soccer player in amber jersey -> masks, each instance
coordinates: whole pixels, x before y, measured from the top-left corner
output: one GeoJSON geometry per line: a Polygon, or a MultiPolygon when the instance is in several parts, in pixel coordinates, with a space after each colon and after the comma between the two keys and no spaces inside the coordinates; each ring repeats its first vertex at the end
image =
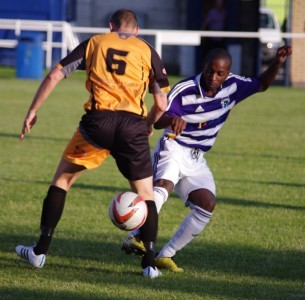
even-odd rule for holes
{"type": "MultiPolygon", "coordinates": [[[[168,106],[164,114],[154,126],[159,129],[165,128],[164,134],[159,140],[153,155],[154,181],[154,194],[158,213],[172,191],[176,191],[190,211],[170,240],[161,250],[156,257],[156,264],[158,268],[163,268],[175,272],[183,272],[182,268],[178,267],[173,258],[177,252],[187,245],[202,232],[212,216],[216,203],[216,191],[214,179],[205,159],[205,155],[213,146],[218,134],[228,117],[232,108],[239,103],[255,93],[265,91],[272,83],[281,65],[291,54],[291,46],[285,46],[278,49],[275,59],[265,71],[257,77],[247,78],[236,75],[230,72],[232,60],[230,55],[226,50],[218,48],[211,50],[206,57],[201,73],[181,81],[175,85],[168,95],[168,106]]],[[[123,242],[122,249],[127,253],[145,253],[145,248],[137,236],[136,230],[123,242]]]]}
{"type": "Polygon", "coordinates": [[[64,209],[66,194],[72,185],[83,171],[100,166],[109,155],[113,156],[121,173],[129,182],[132,190],[142,196],[146,201],[148,208],[148,217],[141,229],[141,238],[146,248],[146,252],[141,261],[143,275],[152,278],[160,276],[161,272],[156,268],[154,258],[154,246],[157,234],[158,218],[153,192],[152,168],[148,138],[152,130],[152,126],[159,118],[165,110],[167,104],[166,93],[169,89],[169,82],[163,65],[156,51],[146,42],[137,36],[139,30],[135,13],[128,10],[118,10],[111,16],[109,33],[96,35],[83,42],[64,58],[59,63],[43,80],[32,102],[25,118],[20,137],[21,141],[37,121],[37,112],[53,90],[60,81],[76,70],[86,70],[86,87],[89,93],[89,98],[84,107],[86,112],[81,119],[79,126],[67,146],[64,152],[43,204],[40,227],[41,234],[36,245],[28,247],[21,245],[16,247],[17,254],[35,267],[41,268],[44,264],[46,255],[55,229],[64,209]],[[148,90],[153,94],[154,104],[148,114],[144,100],[145,95],[148,90]]]}

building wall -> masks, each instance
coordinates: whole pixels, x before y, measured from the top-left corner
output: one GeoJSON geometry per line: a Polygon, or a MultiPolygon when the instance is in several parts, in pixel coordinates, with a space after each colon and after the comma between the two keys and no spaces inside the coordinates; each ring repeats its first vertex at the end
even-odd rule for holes
{"type": "MultiPolygon", "coordinates": [[[[108,27],[109,19],[113,12],[120,8],[125,8],[132,9],[137,14],[140,28],[151,29],[161,29],[200,30],[204,14],[214,5],[212,0],[160,0],[148,1],[138,0],[128,1],[128,5],[125,0],[102,1],[98,0],[77,0],[77,12],[76,22],[78,26],[108,27]]],[[[189,46],[163,46],[162,51],[162,58],[168,73],[175,75],[188,76],[200,71],[200,67],[202,63],[202,48],[189,46]]],[[[254,17],[256,10],[258,12],[259,0],[244,1],[240,0],[226,0],[226,8],[228,12],[228,16],[233,16],[230,24],[226,30],[234,30],[251,31],[256,26],[249,24],[254,17]],[[252,14],[248,14],[244,17],[247,6],[251,10],[252,14]],[[237,25],[234,23],[242,23],[243,19],[245,24],[248,21],[248,26],[237,25]]],[[[257,74],[256,44],[254,45],[250,39],[242,40],[240,47],[242,51],[231,53],[235,56],[239,57],[234,57],[233,64],[241,67],[240,73],[246,76],[253,76],[257,74]]],[[[154,45],[154,37],[143,37],[154,45]]],[[[81,40],[89,37],[88,36],[81,36],[81,40]]]]}
{"type": "Polygon", "coordinates": [[[161,0],[148,1],[138,0],[129,1],[128,5],[126,4],[126,0],[106,1],[94,0],[77,0],[77,18],[80,25],[87,23],[86,25],[93,26],[108,26],[109,18],[115,10],[122,8],[126,8],[135,11],[139,19],[139,25],[144,28],[161,29],[181,29],[185,27],[183,16],[184,11],[184,1],[174,0],[165,1],[161,0]]]}
{"type": "MultiPolygon", "coordinates": [[[[166,1],[162,0],[147,1],[139,0],[135,0],[129,1],[127,5],[125,0],[106,1],[94,0],[77,0],[76,22],[78,26],[103,27],[109,27],[109,19],[114,11],[118,9],[125,8],[133,10],[137,15],[140,29],[185,29],[186,17],[185,1],[175,0],[170,0],[166,1]]],[[[178,64],[180,53],[178,46],[164,46],[162,53],[162,58],[169,73],[179,73],[179,64],[178,64]]],[[[147,41],[153,44],[154,42],[153,37],[147,37],[147,41]]],[[[83,39],[88,36],[84,36],[80,38],[83,39]]]]}
{"type": "MultiPolygon", "coordinates": [[[[294,38],[291,42],[293,49],[293,53],[291,59],[291,78],[290,78],[292,86],[305,86],[305,60],[304,56],[305,42],[305,38],[294,38]]],[[[292,6],[292,14],[291,27],[291,31],[295,33],[305,33],[305,11],[304,0],[293,0],[291,4],[292,6]]]]}

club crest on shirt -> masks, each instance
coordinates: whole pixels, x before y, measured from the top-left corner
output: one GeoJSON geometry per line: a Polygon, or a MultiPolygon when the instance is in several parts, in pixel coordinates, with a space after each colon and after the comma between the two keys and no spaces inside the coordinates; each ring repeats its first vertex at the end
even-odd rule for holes
{"type": "Polygon", "coordinates": [[[221,104],[222,108],[227,108],[225,107],[229,106],[230,102],[230,98],[228,96],[227,98],[223,98],[221,101],[221,104]]]}

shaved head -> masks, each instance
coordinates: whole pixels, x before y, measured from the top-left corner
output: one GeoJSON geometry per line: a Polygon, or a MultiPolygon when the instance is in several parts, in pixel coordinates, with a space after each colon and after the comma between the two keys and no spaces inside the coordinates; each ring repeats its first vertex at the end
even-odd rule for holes
{"type": "Polygon", "coordinates": [[[230,54],[224,49],[220,48],[215,48],[208,52],[204,61],[204,63],[202,69],[204,69],[205,65],[210,64],[212,61],[217,60],[223,60],[227,61],[228,65],[228,69],[230,69],[232,64],[232,58],[230,54]]]}

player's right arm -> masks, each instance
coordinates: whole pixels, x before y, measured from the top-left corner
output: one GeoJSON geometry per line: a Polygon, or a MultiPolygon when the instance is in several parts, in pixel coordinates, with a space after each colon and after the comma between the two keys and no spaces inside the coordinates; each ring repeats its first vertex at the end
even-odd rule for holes
{"type": "Polygon", "coordinates": [[[37,112],[60,81],[71,73],[78,69],[84,69],[85,55],[86,48],[88,41],[87,39],[74,49],[71,53],[61,60],[59,64],[50,71],[46,76],[40,85],[38,89],[30,106],[26,116],[24,120],[22,130],[20,136],[21,142],[24,138],[26,133],[29,134],[31,129],[35,124],[37,120],[37,112]]]}
{"type": "Polygon", "coordinates": [[[42,105],[46,100],[57,84],[64,78],[64,74],[56,67],[50,71],[46,76],[39,87],[30,106],[24,121],[20,137],[21,142],[25,138],[25,133],[29,134],[31,129],[37,121],[37,112],[42,105]]]}
{"type": "Polygon", "coordinates": [[[170,128],[175,136],[179,135],[181,134],[183,130],[185,130],[187,124],[180,116],[172,115],[166,113],[161,116],[161,118],[154,124],[155,129],[161,129],[170,128]]]}

